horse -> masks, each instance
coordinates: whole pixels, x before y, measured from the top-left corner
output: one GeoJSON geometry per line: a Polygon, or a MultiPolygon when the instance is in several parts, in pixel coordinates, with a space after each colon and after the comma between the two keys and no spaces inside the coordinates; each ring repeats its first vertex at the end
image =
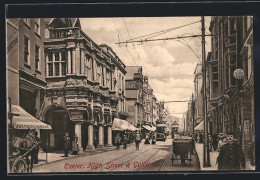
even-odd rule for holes
{"type": "Polygon", "coordinates": [[[17,153],[16,154],[16,156],[25,156],[27,164],[28,170],[27,168],[27,172],[32,172],[34,161],[38,152],[37,150],[39,149],[39,143],[36,138],[35,135],[35,130],[29,130],[29,131],[26,136],[27,137],[14,137],[12,138],[12,142],[13,152],[17,153]],[[29,155],[31,158],[31,160],[29,160],[29,155]]]}

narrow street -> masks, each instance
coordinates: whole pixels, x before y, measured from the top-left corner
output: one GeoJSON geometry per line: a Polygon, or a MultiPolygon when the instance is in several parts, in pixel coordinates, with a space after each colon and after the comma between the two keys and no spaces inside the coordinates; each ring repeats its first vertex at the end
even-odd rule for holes
{"type": "Polygon", "coordinates": [[[136,150],[134,144],[132,144],[125,149],[121,146],[119,150],[110,151],[92,155],[81,156],[74,158],[67,159],[43,165],[33,168],[33,173],[56,172],[96,172],[131,171],[196,171],[200,170],[198,158],[196,154],[191,156],[193,160],[190,165],[188,161],[185,165],[181,165],[181,161],[174,161],[174,166],[172,166],[172,150],[171,146],[172,142],[172,139],[168,138],[166,142],[158,141],[157,140],[156,145],[145,145],[143,140],[139,150],[136,150]]]}

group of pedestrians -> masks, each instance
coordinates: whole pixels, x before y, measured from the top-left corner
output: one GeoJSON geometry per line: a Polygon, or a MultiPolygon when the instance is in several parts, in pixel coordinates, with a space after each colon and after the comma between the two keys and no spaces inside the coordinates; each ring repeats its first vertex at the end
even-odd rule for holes
{"type": "MultiPolygon", "coordinates": [[[[215,151],[219,152],[216,162],[218,166],[218,170],[241,170],[245,169],[246,165],[245,160],[245,156],[240,144],[239,144],[238,140],[234,138],[233,132],[227,132],[227,134],[225,135],[219,135],[215,134],[211,136],[210,134],[209,137],[209,151],[215,151]]],[[[199,140],[202,135],[198,134],[195,134],[194,139],[196,142],[200,143],[204,142],[199,140]]]]}
{"type": "Polygon", "coordinates": [[[64,156],[67,157],[68,157],[69,152],[70,150],[72,151],[72,155],[78,155],[79,150],[78,137],[74,137],[73,142],[72,140],[72,144],[69,136],[69,134],[70,133],[66,132],[64,138],[64,156]]]}
{"type": "Polygon", "coordinates": [[[136,131],[134,135],[130,136],[127,136],[127,134],[124,134],[123,137],[123,139],[120,135],[120,133],[117,133],[115,137],[115,141],[116,149],[118,150],[120,149],[120,145],[123,145],[123,149],[127,149],[127,145],[128,143],[130,147],[131,142],[133,142],[134,141],[136,146],[136,150],[139,150],[139,146],[141,142],[141,135],[139,131],[136,131]]]}

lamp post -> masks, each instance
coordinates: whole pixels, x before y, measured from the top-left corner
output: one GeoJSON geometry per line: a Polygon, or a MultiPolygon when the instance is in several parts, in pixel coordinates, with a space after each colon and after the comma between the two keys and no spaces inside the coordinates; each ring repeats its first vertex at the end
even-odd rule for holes
{"type": "Polygon", "coordinates": [[[211,167],[209,150],[208,133],[208,129],[207,112],[207,105],[206,84],[206,65],[205,58],[206,60],[205,45],[205,24],[204,16],[202,16],[201,18],[201,22],[202,40],[202,71],[203,89],[203,112],[204,128],[204,132],[203,155],[203,167],[211,167]]]}

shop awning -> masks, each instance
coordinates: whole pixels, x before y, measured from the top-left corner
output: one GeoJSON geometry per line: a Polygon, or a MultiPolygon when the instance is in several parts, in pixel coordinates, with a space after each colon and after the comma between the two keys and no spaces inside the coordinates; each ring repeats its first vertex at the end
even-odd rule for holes
{"type": "Polygon", "coordinates": [[[12,105],[12,113],[18,114],[20,116],[13,116],[12,121],[14,130],[15,129],[52,129],[50,125],[44,123],[34,117],[27,112],[21,107],[17,105],[12,105]]]}
{"type": "Polygon", "coordinates": [[[194,130],[203,131],[204,129],[204,121],[201,122],[201,123],[194,128],[194,130]]]}
{"type": "Polygon", "coordinates": [[[118,118],[114,118],[112,129],[113,130],[117,130],[121,131],[126,130],[134,131],[138,130],[138,129],[129,123],[125,120],[120,119],[118,118]]]}

